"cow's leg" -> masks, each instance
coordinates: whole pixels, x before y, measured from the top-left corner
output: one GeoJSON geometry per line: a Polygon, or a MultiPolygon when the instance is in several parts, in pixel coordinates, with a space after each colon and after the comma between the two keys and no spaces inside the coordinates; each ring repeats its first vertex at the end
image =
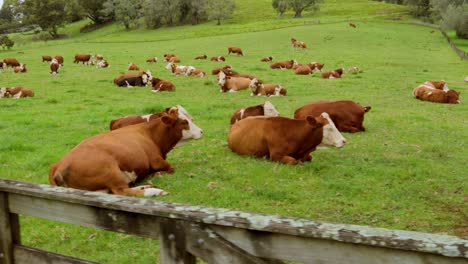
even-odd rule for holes
{"type": "Polygon", "coordinates": [[[300,161],[303,162],[308,162],[312,161],[312,155],[311,157],[310,153],[306,153],[306,155],[305,153],[301,159],[300,157],[300,161]]]}
{"type": "Polygon", "coordinates": [[[291,165],[295,165],[299,162],[294,158],[293,157],[278,153],[271,153],[270,155],[270,159],[273,161],[279,162],[291,165]]]}
{"type": "Polygon", "coordinates": [[[160,156],[156,156],[158,157],[154,157],[150,162],[150,165],[153,170],[160,174],[165,174],[167,173],[172,174],[174,171],[174,167],[161,157],[160,156]]]}

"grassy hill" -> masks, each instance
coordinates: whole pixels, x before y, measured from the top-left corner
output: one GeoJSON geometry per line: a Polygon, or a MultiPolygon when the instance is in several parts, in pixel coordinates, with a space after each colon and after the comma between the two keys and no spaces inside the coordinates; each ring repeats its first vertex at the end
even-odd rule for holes
{"type": "MultiPolygon", "coordinates": [[[[180,103],[190,112],[199,126],[204,129],[204,137],[169,153],[168,161],[175,166],[175,174],[153,179],[153,183],[170,192],[169,196],[153,199],[336,222],[468,236],[466,192],[467,188],[466,141],[468,137],[467,106],[463,97],[468,87],[464,80],[468,63],[459,59],[440,35],[427,28],[395,22],[384,18],[400,16],[401,7],[366,1],[326,1],[319,14],[306,14],[305,19],[278,19],[262,10],[259,21],[245,1],[239,1],[237,15],[224,26],[216,27],[210,22],[203,25],[146,30],[125,31],[115,24],[89,34],[74,34],[86,21],[65,27],[73,38],[45,43],[39,42],[27,43],[8,52],[0,53],[2,57],[15,57],[28,65],[28,74],[15,74],[9,71],[0,74],[0,86],[24,86],[34,90],[37,95],[33,98],[14,100],[0,99],[0,132],[3,136],[0,146],[0,177],[46,184],[48,168],[82,140],[108,130],[109,121],[121,116],[154,112],[180,103]],[[312,153],[313,162],[296,166],[287,166],[260,159],[237,156],[228,149],[226,141],[230,116],[237,108],[261,103],[269,99],[284,116],[291,117],[295,109],[311,101],[349,99],[373,107],[365,119],[366,133],[344,134],[349,144],[341,149],[318,150],[312,153]],[[147,58],[173,52],[181,57],[184,65],[194,65],[208,72],[224,64],[207,61],[194,61],[195,56],[205,53],[211,56],[227,54],[226,47],[232,45],[243,47],[245,57],[228,56],[227,60],[238,72],[254,74],[269,83],[280,83],[288,89],[288,96],[271,98],[251,97],[247,91],[230,94],[220,94],[213,75],[203,79],[171,76],[162,63],[145,64],[147,58]],[[358,75],[345,74],[341,80],[324,80],[317,76],[296,76],[290,71],[272,70],[259,59],[271,55],[277,60],[296,59],[301,62],[318,61],[325,63],[325,70],[358,65],[364,72],[358,75]],[[151,93],[149,88],[116,88],[111,82],[114,77],[125,72],[129,62],[134,62],[161,78],[171,80],[177,87],[176,93],[151,93]],[[462,91],[461,105],[447,105],[417,101],[411,95],[412,89],[425,80],[446,79],[450,88],[462,91]],[[102,53],[112,66],[102,70],[72,63],[73,54],[81,52],[102,53]],[[47,64],[41,63],[40,56],[62,54],[65,58],[65,66],[57,78],[51,78],[47,64]],[[310,49],[304,51],[293,49],[288,39],[293,36],[309,44],[310,49]],[[348,20],[358,21],[358,28],[354,29],[346,25],[348,20]],[[209,182],[215,182],[218,188],[208,188],[209,182]],[[321,24],[306,23],[319,19],[321,24]]],[[[22,239],[25,244],[106,263],[147,263],[158,259],[158,242],[30,218],[22,218],[22,239]]],[[[269,8],[269,1],[253,1],[259,7],[269,8]]]]}

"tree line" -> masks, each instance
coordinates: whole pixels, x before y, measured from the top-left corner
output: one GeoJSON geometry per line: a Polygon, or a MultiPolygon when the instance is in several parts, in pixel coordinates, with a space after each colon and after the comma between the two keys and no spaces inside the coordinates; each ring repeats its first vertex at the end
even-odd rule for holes
{"type": "Polygon", "coordinates": [[[439,24],[444,30],[455,30],[457,36],[460,38],[468,39],[468,0],[376,0],[397,4],[407,5],[410,7],[410,11],[413,16],[420,18],[428,22],[439,24]]]}

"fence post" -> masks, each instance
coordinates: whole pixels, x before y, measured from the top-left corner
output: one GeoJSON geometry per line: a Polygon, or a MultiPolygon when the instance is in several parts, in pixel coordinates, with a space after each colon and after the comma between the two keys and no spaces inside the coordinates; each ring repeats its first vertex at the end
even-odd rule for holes
{"type": "Polygon", "coordinates": [[[189,253],[186,248],[186,242],[187,236],[184,225],[180,221],[172,220],[162,221],[160,224],[160,260],[162,264],[196,264],[196,257],[189,253]]]}
{"type": "Polygon", "coordinates": [[[13,244],[20,244],[20,240],[19,219],[17,214],[13,214],[9,213],[8,202],[8,195],[4,192],[0,192],[0,264],[14,264],[13,251],[13,244]]]}

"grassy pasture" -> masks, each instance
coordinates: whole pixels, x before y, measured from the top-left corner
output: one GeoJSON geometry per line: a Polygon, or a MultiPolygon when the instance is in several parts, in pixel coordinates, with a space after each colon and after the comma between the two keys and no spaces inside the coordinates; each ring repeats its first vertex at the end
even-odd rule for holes
{"type": "MultiPolygon", "coordinates": [[[[468,87],[462,80],[467,73],[468,63],[457,58],[440,34],[430,34],[431,29],[410,25],[366,21],[353,30],[344,23],[302,26],[258,32],[151,42],[152,38],[168,36],[169,29],[153,32],[146,42],[129,43],[140,35],[134,32],[116,32],[105,37],[84,39],[80,43],[60,42],[39,47],[25,46],[23,54],[14,51],[0,53],[2,57],[14,56],[29,66],[27,74],[0,73],[0,86],[22,85],[35,91],[37,97],[20,100],[0,100],[1,118],[0,177],[47,184],[47,169],[83,139],[107,131],[110,120],[124,115],[149,113],[177,104],[183,105],[193,116],[197,124],[204,129],[204,137],[171,152],[167,160],[175,166],[176,173],[153,180],[153,183],[170,192],[169,196],[154,199],[337,222],[468,236],[467,151],[468,126],[466,119],[468,108],[464,99],[468,87]],[[167,53],[174,53],[181,57],[184,65],[194,65],[208,72],[223,63],[192,60],[195,56],[205,53],[209,56],[226,55],[226,46],[242,46],[246,57],[228,56],[227,60],[238,72],[254,74],[270,83],[282,83],[288,90],[288,96],[269,98],[283,115],[291,117],[295,109],[311,101],[350,99],[373,108],[365,117],[366,133],[344,134],[349,144],[341,149],[319,150],[313,153],[313,162],[296,166],[287,166],[260,159],[237,156],[228,149],[226,141],[230,116],[236,108],[263,103],[267,98],[250,96],[248,91],[231,94],[220,94],[213,75],[203,79],[171,76],[162,63],[147,65],[145,59],[167,53]],[[345,74],[342,80],[322,80],[317,76],[296,76],[290,71],[272,70],[259,59],[270,55],[279,60],[294,58],[301,62],[318,61],[325,63],[325,69],[357,66],[365,71],[359,75],[345,74]],[[161,78],[171,80],[178,87],[175,93],[151,93],[148,88],[116,88],[110,81],[125,71],[128,62],[134,62],[161,78]],[[446,79],[450,88],[462,91],[461,105],[446,105],[417,101],[411,97],[411,90],[424,80],[446,79]],[[74,53],[102,53],[111,64],[110,68],[101,70],[72,63],[74,53]],[[39,62],[42,54],[62,54],[65,58],[65,67],[57,78],[51,78],[47,64],[39,62]],[[291,36],[307,42],[310,48],[305,51],[292,49],[289,40],[291,36]],[[207,188],[210,182],[217,182],[217,188],[207,188]]],[[[26,244],[62,253],[107,263],[146,263],[157,259],[157,242],[24,217],[23,239],[26,244]]]]}

